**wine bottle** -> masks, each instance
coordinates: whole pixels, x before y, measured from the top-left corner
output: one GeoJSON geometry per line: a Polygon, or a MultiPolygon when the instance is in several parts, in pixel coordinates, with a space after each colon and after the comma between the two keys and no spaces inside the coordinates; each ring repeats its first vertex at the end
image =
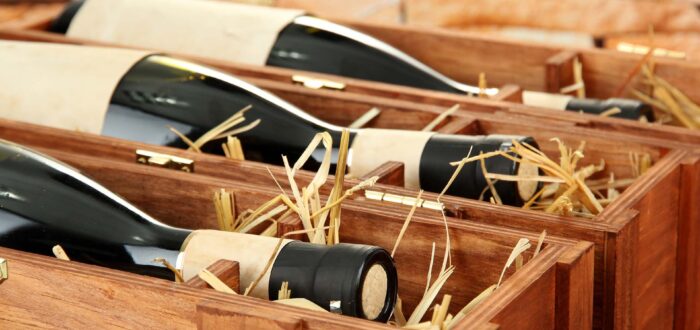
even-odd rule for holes
{"type": "MultiPolygon", "coordinates": [[[[8,118],[69,129],[75,129],[147,143],[172,146],[185,146],[180,138],[166,126],[173,126],[193,141],[246,105],[252,105],[252,110],[246,113],[247,122],[261,120],[256,128],[238,135],[243,145],[246,159],[281,165],[281,154],[287,155],[293,163],[317,133],[325,131],[333,136],[334,148],[338,149],[342,128],[316,118],[272,94],[234,77],[204,66],[165,56],[134,50],[6,41],[0,43],[0,70],[6,73],[0,79],[0,116],[8,118]],[[41,97],[36,97],[35,90],[41,90],[41,97]]],[[[349,165],[351,175],[362,176],[387,161],[400,161],[405,164],[405,186],[440,192],[455,170],[448,162],[460,160],[471,151],[472,155],[497,150],[507,151],[513,140],[538,146],[530,136],[455,136],[426,132],[379,129],[352,129],[350,133],[349,165]]],[[[479,162],[467,164],[448,193],[469,198],[478,198],[487,185],[479,162]]],[[[530,182],[515,182],[499,181],[494,185],[504,204],[519,205],[529,200],[536,191],[537,185],[530,182]]],[[[498,156],[486,160],[486,168],[489,173],[532,176],[537,174],[537,168],[498,156]]],[[[323,158],[323,149],[313,153],[307,169],[316,169],[323,158]]],[[[221,153],[220,143],[212,143],[206,150],[221,153]]],[[[336,162],[336,149],[331,160],[336,162]]]]}
{"type": "Polygon", "coordinates": [[[274,258],[273,263],[251,295],[256,297],[275,300],[283,281],[287,281],[293,297],[305,298],[328,310],[332,304],[342,314],[385,322],[393,310],[397,293],[397,274],[392,258],[385,249],[374,246],[341,243],[333,246],[326,246],[289,240],[284,240],[278,253],[274,256],[279,240],[277,238],[211,230],[190,230],[171,227],[159,222],[72,167],[35,151],[0,139],[0,176],[2,190],[0,197],[0,246],[51,256],[53,246],[60,244],[72,260],[161,278],[174,279],[174,273],[153,259],[162,257],[180,270],[185,280],[192,278],[202,269],[220,259],[238,260],[240,267],[240,284],[244,289],[263,272],[270,258],[274,258]]]}
{"type": "MultiPolygon", "coordinates": [[[[479,94],[479,88],[454,81],[387,43],[350,28],[292,10],[235,4],[222,4],[210,1],[168,0],[129,0],[107,1],[81,0],[70,3],[51,25],[52,31],[80,38],[218,59],[326,73],[362,79],[454,93],[479,94]],[[226,22],[223,34],[218,20],[226,22]],[[191,40],[182,42],[183,35],[188,35],[191,40]],[[194,44],[206,40],[206,45],[194,44]],[[210,25],[201,21],[214,21],[210,25]]],[[[525,93],[545,94],[524,96],[524,103],[543,107],[597,114],[616,107],[621,110],[614,117],[633,119],[644,117],[653,122],[653,112],[650,106],[642,102],[629,99],[575,99],[562,103],[556,95],[525,91],[525,93]],[[537,102],[529,103],[534,97],[537,102]]],[[[496,95],[499,89],[490,88],[484,91],[488,95],[496,95]]]]}

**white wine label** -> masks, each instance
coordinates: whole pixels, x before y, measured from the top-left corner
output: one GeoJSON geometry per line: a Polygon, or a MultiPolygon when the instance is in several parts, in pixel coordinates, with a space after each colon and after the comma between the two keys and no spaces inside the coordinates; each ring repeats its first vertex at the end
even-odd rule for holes
{"type": "Polygon", "coordinates": [[[528,91],[523,91],[523,104],[531,106],[554,109],[565,110],[568,103],[573,97],[571,96],[559,94],[554,94],[538,92],[528,91]]]}
{"type": "Polygon", "coordinates": [[[0,117],[20,121],[53,127],[99,134],[113,93],[120,80],[131,67],[150,53],[142,51],[30,42],[0,41],[0,109],[0,117]]]}
{"type": "MultiPolygon", "coordinates": [[[[205,268],[220,259],[232,260],[239,262],[240,276],[240,288],[242,292],[261,274],[271,257],[276,258],[279,251],[272,256],[280,239],[276,238],[230,232],[211,230],[196,230],[186,239],[181,250],[184,254],[181,261],[182,266],[183,278],[187,280],[197,275],[200,270],[205,268]]],[[[268,289],[271,266],[250,295],[268,300],[268,289]]],[[[285,239],[280,247],[280,249],[293,240],[285,239]]]]}
{"type": "Polygon", "coordinates": [[[416,189],[420,187],[420,182],[419,173],[421,156],[424,148],[430,138],[435,132],[410,131],[406,130],[374,129],[362,129],[357,133],[351,146],[352,158],[350,165],[350,174],[357,177],[363,176],[388,161],[398,161],[404,163],[404,173],[405,187],[416,189]]]}
{"type": "Polygon", "coordinates": [[[299,10],[282,9],[208,0],[87,0],[71,22],[67,36],[112,43],[125,46],[157,50],[205,58],[232,61],[256,65],[264,65],[280,31],[304,12],[299,10]]]}

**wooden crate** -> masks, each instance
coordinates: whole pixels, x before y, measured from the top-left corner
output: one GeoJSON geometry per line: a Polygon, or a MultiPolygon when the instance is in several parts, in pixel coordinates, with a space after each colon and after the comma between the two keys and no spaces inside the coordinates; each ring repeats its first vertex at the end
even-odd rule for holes
{"type": "MultiPolygon", "coordinates": [[[[401,128],[417,128],[444,109],[439,107],[417,106],[401,100],[444,106],[460,103],[465,110],[457,113],[440,130],[444,132],[476,133],[497,131],[501,127],[492,123],[492,118],[501,118],[503,122],[526,124],[548,125],[572,132],[582,132],[581,128],[592,128],[611,138],[651,145],[662,150],[681,148],[689,151],[678,163],[682,179],[659,179],[652,186],[661,187],[663,180],[677,181],[674,190],[680,191],[677,204],[665,204],[682,206],[676,218],[681,220],[677,225],[678,268],[675,288],[676,326],[694,328],[700,326],[700,303],[699,273],[695,270],[700,264],[700,256],[693,252],[698,249],[696,224],[700,216],[692,207],[694,193],[699,190],[697,180],[699,170],[697,153],[700,143],[700,134],[676,127],[645,125],[623,120],[536,109],[500,102],[470,98],[461,96],[316,74],[311,76],[327,77],[347,83],[345,92],[304,90],[289,84],[294,71],[275,68],[259,68],[237,64],[202,60],[242,76],[261,78],[251,81],[286,98],[297,96],[296,103],[312,113],[314,105],[313,98],[326,100],[332,98],[353,102],[353,115],[349,117],[325,118],[346,123],[374,105],[382,105],[403,114],[423,112],[416,123],[405,120],[393,122],[401,128]],[[358,95],[359,93],[395,98],[382,101],[358,95]],[[483,120],[485,113],[494,115],[483,120]]],[[[349,22],[345,22],[380,37],[429,64],[448,58],[448,75],[472,83],[479,71],[487,71],[490,83],[500,84],[516,81],[528,89],[555,90],[570,83],[569,67],[572,59],[577,55],[584,61],[584,78],[589,86],[613,85],[624,78],[628,69],[640,60],[640,56],[604,51],[566,50],[470,37],[457,33],[438,30],[395,27],[349,22]],[[409,35],[418,37],[442,51],[419,56],[410,48],[409,35]],[[522,58],[515,59],[510,55],[516,52],[528,61],[527,66],[519,65],[522,58]],[[492,72],[505,74],[492,78],[492,72]],[[484,66],[482,58],[491,59],[484,66]],[[465,57],[465,53],[480,55],[465,57]],[[595,69],[589,73],[590,63],[595,69]]],[[[691,77],[699,65],[675,60],[659,59],[660,74],[685,91],[691,91],[695,83],[692,79],[683,79],[684,75],[691,77]]],[[[41,32],[48,21],[23,25],[35,31],[1,31],[0,37],[78,43],[86,42],[41,32]]],[[[627,194],[633,196],[625,200],[628,206],[638,206],[634,200],[651,213],[657,205],[665,205],[648,196],[651,201],[642,203],[641,194],[627,194]]],[[[615,324],[644,324],[650,317],[641,308],[639,313],[626,319],[621,317],[615,324]]],[[[376,126],[388,125],[397,117],[386,111],[371,125],[376,126]]],[[[518,100],[518,89],[508,87],[509,92],[499,97],[506,100],[518,100]]],[[[607,97],[602,87],[588,87],[589,96],[607,97]]],[[[508,128],[507,133],[526,133],[508,128]]],[[[320,101],[314,104],[320,112],[320,101]]],[[[605,216],[612,215],[614,211],[606,211],[605,216]]],[[[623,205],[614,210],[624,210],[623,205]]]]}
{"type": "MultiPolygon", "coordinates": [[[[563,87],[573,83],[572,62],[577,56],[583,63],[583,77],[588,97],[601,98],[612,97],[644,56],[602,49],[570,49],[512,41],[496,40],[438,28],[401,26],[353,21],[333,20],[374,36],[394,46],[452,78],[459,81],[476,85],[479,73],[485,72],[490,85],[502,87],[503,93],[495,99],[521,102],[518,88],[537,91],[557,92],[563,87]]],[[[61,35],[45,32],[53,18],[61,12],[61,8],[56,6],[36,8],[30,19],[21,19],[0,29],[0,37],[79,43],[100,44],[92,41],[65,38],[61,35]]],[[[700,92],[695,88],[700,82],[700,63],[666,58],[656,58],[655,63],[655,72],[688,95],[695,103],[700,103],[700,92]]],[[[368,85],[359,80],[336,77],[337,81],[349,82],[346,90],[382,94],[430,103],[445,98],[452,104],[468,97],[438,92],[421,93],[419,89],[391,86],[374,83],[368,85]]],[[[256,75],[260,74],[259,67],[218,61],[204,58],[195,58],[200,62],[218,66],[224,65],[242,75],[246,72],[256,75]]],[[[594,117],[568,114],[567,119],[582,124],[594,117]]],[[[276,74],[295,71],[276,68],[261,71],[276,74]]],[[[700,142],[700,133],[693,134],[695,143],[700,142]]],[[[485,110],[482,104],[475,105],[467,101],[473,107],[485,110]]],[[[495,103],[486,102],[488,108],[494,107],[495,103]]],[[[322,77],[327,75],[313,73],[312,76],[322,77]]],[[[501,104],[502,109],[513,106],[501,104]]],[[[620,119],[611,121],[620,125],[620,119]]],[[[520,106],[515,112],[524,111],[520,106]]]]}
{"type": "MultiPolygon", "coordinates": [[[[0,248],[0,257],[8,260],[10,277],[0,284],[0,326],[13,328],[34,327],[88,328],[107,324],[112,327],[193,328],[247,327],[254,329],[392,329],[385,325],[348,317],[299,309],[252,298],[219,293],[209,289],[197,289],[162,280],[0,248]]],[[[589,328],[592,316],[593,244],[549,236],[542,252],[536,256],[525,255],[526,264],[520,270],[507,272],[508,276],[499,289],[468,314],[456,328],[491,329],[495,327],[535,329],[548,328],[589,328]]],[[[261,186],[95,157],[53,150],[53,155],[75,165],[136,205],[168,224],[192,228],[213,228],[217,221],[210,217],[212,211],[211,192],[228,186],[236,196],[235,206],[239,211],[258,206],[279,192],[261,186]]],[[[502,267],[515,243],[523,236],[536,242],[538,234],[502,228],[450,218],[447,222],[452,238],[452,262],[458,269],[442,290],[453,295],[451,312],[455,313],[484,289],[497,281],[502,267]]],[[[440,218],[416,215],[396,254],[400,292],[406,309],[411,310],[423,294],[432,243],[436,240],[438,252],[444,248],[444,224],[440,218]]],[[[356,201],[349,201],[343,208],[343,222],[340,233],[344,242],[378,245],[390,249],[403,224],[405,215],[371,209],[356,201]]],[[[109,144],[101,147],[110,150],[109,144]]]]}
{"type": "MultiPolygon", "coordinates": [[[[595,219],[561,217],[509,207],[492,205],[476,201],[450,197],[444,199],[450,214],[477,222],[536,231],[546,230],[551,234],[591,241],[596,244],[595,291],[595,326],[618,326],[657,322],[670,325],[673,320],[673,309],[675,282],[676,243],[678,215],[673,206],[680,204],[680,196],[675,188],[679,183],[681,170],[678,163],[687,153],[679,150],[656,150],[657,164],[616,202],[595,219]],[[661,222],[651,211],[655,206],[662,210],[658,214],[667,217],[661,222]],[[651,263],[656,272],[641,272],[651,263]],[[655,317],[637,320],[641,312],[655,317]],[[650,241],[663,241],[669,244],[651,245],[650,241]],[[629,209],[643,210],[638,216],[629,209]]],[[[0,120],[0,137],[38,148],[59,157],[61,152],[77,153],[125,162],[134,162],[134,149],[141,148],[190,158],[196,161],[194,177],[212,177],[275,187],[273,182],[263,164],[230,160],[217,156],[197,154],[165,147],[151,146],[108,138],[0,120]],[[58,146],[52,144],[57,138],[63,142],[58,146]]],[[[379,212],[394,212],[398,215],[406,215],[408,207],[372,201],[365,201],[365,206],[379,212]]],[[[183,222],[188,220],[187,212],[177,207],[167,208],[154,207],[152,212],[167,212],[168,214],[157,213],[161,218],[179,216],[183,222]]],[[[398,183],[394,174],[397,167],[385,166],[380,172],[388,183],[398,183]]],[[[379,185],[376,190],[404,195],[413,193],[388,185],[379,185]]],[[[285,175],[281,168],[270,167],[275,176],[282,180],[285,175]]],[[[303,182],[310,180],[311,174],[302,171],[297,177],[303,182]]],[[[435,211],[419,210],[417,214],[435,218],[435,211]]],[[[211,223],[215,223],[214,209],[210,208],[207,213],[211,223]]],[[[202,203],[207,203],[212,195],[199,196],[202,203]]],[[[93,175],[100,176],[103,171],[95,167],[93,175]]],[[[425,198],[434,199],[436,195],[427,193],[425,198]]],[[[604,152],[596,157],[604,157],[613,154],[604,152]]],[[[597,142],[606,146],[616,144],[597,142]]],[[[643,149],[654,153],[653,148],[643,149]]],[[[348,185],[357,182],[349,179],[348,185]]],[[[595,148],[597,140],[591,140],[595,148]]],[[[355,199],[365,200],[361,196],[355,199]]]]}

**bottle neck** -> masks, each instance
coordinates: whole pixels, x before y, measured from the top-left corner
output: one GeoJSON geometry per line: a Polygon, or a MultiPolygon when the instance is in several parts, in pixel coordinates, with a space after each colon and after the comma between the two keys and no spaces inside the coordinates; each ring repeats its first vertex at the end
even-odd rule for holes
{"type": "MultiPolygon", "coordinates": [[[[292,163],[300,155],[317,133],[330,132],[337,150],[342,128],[323,121],[308,114],[291,104],[271,94],[245,82],[217,71],[187,62],[161,56],[150,56],[135,64],[119,83],[112,97],[103,127],[102,134],[110,136],[154,144],[185,147],[185,143],[167,127],[173,127],[193,141],[243,108],[251,105],[250,110],[245,113],[246,121],[236,127],[240,127],[258,121],[257,127],[237,135],[241,139],[246,159],[281,164],[281,155],[287,155],[292,163]]],[[[204,151],[221,154],[221,141],[205,146],[204,151]]],[[[356,131],[351,129],[351,140],[356,131]]]]}
{"type": "Polygon", "coordinates": [[[153,258],[160,257],[174,261],[181,245],[190,231],[167,226],[157,221],[116,195],[71,167],[53,159],[7,141],[0,141],[0,179],[3,183],[0,207],[0,239],[1,245],[51,256],[53,245],[60,245],[73,260],[144,274],[170,278],[171,274],[160,264],[153,262],[153,258]]]}
{"type": "Polygon", "coordinates": [[[275,238],[239,233],[205,230],[199,230],[193,232],[183,245],[179,266],[186,280],[195,276],[203,269],[220,259],[224,259],[237,261],[240,267],[240,283],[242,288],[246,288],[263,274],[249,295],[256,297],[275,300],[283,282],[288,282],[293,297],[305,298],[325,309],[351,316],[360,317],[385,322],[392,313],[397,294],[397,276],[395,266],[391,257],[387,251],[379,247],[356,244],[339,244],[332,246],[319,245],[297,241],[285,240],[278,246],[279,239],[275,238]],[[268,269],[267,264],[272,259],[272,264],[268,269]]]}

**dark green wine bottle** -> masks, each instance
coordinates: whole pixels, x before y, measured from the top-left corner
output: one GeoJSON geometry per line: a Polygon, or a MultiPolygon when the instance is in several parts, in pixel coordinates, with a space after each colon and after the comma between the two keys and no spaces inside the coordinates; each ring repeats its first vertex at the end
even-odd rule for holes
{"type": "MultiPolygon", "coordinates": [[[[261,273],[276,250],[278,238],[209,230],[190,230],[171,227],[157,221],[128,202],[70,166],[32,150],[0,139],[0,246],[51,256],[53,246],[60,245],[72,260],[172,280],[175,274],[154,258],[163,258],[180,270],[186,280],[196,276],[199,271],[219,259],[226,259],[238,261],[241,271],[240,283],[244,289],[261,273]]],[[[287,281],[294,297],[305,298],[328,310],[332,309],[345,315],[385,322],[391,314],[397,297],[397,274],[391,255],[381,247],[356,244],[318,245],[285,239],[266,276],[250,294],[257,297],[275,299],[283,281],[287,281]],[[366,288],[373,288],[371,299],[361,297],[366,288]]]]}
{"type": "MultiPolygon", "coordinates": [[[[302,15],[293,19],[278,35],[264,63],[271,66],[325,73],[355,78],[460,94],[466,93],[475,94],[481,93],[479,88],[455,81],[392,46],[373,37],[350,28],[311,16],[302,15]]],[[[653,112],[650,106],[640,101],[616,98],[604,100],[571,98],[563,103],[553,96],[554,100],[542,102],[542,97],[530,105],[564,110],[597,114],[613,108],[618,108],[620,112],[612,116],[621,118],[634,119],[645,117],[653,122],[653,112]]],[[[81,0],[70,3],[63,12],[52,24],[51,31],[65,34],[69,29],[72,21],[85,1],[81,0]]],[[[132,45],[152,49],[158,49],[156,43],[142,40],[132,45]]],[[[168,2],[150,1],[151,6],[161,11],[168,10],[168,2]]],[[[495,95],[499,90],[495,88],[490,88],[485,91],[487,95],[495,95]]],[[[99,34],[98,41],[110,41],[103,38],[110,33],[99,34]]],[[[270,16],[280,9],[268,8],[270,16]]],[[[149,33],[159,35],[158,30],[151,29],[149,33]]],[[[202,30],[202,35],[217,32],[202,30]]],[[[177,49],[184,54],[188,53],[189,49],[177,49]]],[[[526,104],[533,97],[523,97],[526,104]]],[[[264,29],[260,29],[259,33],[270,33],[264,29]]],[[[230,58],[231,61],[240,61],[240,58],[230,58]]],[[[109,30],[121,27],[110,26],[109,30]]],[[[169,38],[164,33],[160,38],[169,38]]],[[[188,6],[199,6],[196,2],[188,6]]],[[[166,32],[167,28],[163,27],[161,31],[166,32]]],[[[99,12],[108,15],[106,11],[99,12]]],[[[245,47],[250,45],[239,45],[245,47]]]]}

